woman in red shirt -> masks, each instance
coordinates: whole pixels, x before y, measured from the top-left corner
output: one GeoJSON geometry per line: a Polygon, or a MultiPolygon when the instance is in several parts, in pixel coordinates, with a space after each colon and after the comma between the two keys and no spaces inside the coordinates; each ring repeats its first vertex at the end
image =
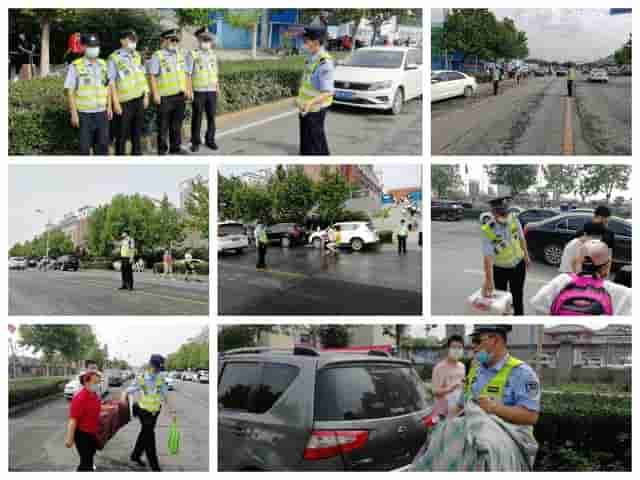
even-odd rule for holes
{"type": "Polygon", "coordinates": [[[76,471],[94,471],[94,457],[97,450],[96,437],[98,430],[101,409],[100,386],[100,376],[98,372],[91,371],[84,374],[81,381],[83,387],[73,398],[70,406],[69,419],[65,443],[66,448],[70,448],[75,444],[80,457],[80,464],[76,471]]]}

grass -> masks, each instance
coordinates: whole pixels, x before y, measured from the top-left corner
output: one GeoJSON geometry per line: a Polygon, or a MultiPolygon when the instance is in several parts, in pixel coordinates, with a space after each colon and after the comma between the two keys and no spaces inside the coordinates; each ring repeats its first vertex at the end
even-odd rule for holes
{"type": "Polygon", "coordinates": [[[630,394],[630,392],[626,392],[625,385],[613,384],[595,384],[573,383],[569,383],[567,384],[562,384],[554,386],[550,386],[543,388],[546,390],[555,391],[559,391],[563,393],[626,393],[630,394]]]}

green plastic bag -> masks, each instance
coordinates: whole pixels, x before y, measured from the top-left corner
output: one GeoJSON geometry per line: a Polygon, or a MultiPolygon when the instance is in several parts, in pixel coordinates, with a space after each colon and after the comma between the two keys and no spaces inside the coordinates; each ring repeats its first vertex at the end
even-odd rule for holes
{"type": "Polygon", "coordinates": [[[180,445],[180,433],[177,428],[177,422],[172,422],[169,427],[168,444],[168,451],[170,455],[176,455],[179,453],[180,445]]]}

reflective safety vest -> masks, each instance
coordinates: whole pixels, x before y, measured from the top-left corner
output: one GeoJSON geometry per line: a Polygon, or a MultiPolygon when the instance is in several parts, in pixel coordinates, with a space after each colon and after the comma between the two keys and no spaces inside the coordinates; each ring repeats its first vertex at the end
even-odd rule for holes
{"type": "Polygon", "coordinates": [[[268,238],[266,230],[264,228],[260,230],[258,237],[259,242],[265,244],[269,243],[268,242],[268,238]]]}
{"type": "MultiPolygon", "coordinates": [[[[504,400],[504,394],[506,385],[512,370],[516,367],[524,363],[524,362],[514,357],[509,355],[506,362],[498,372],[481,390],[478,395],[478,398],[483,397],[487,397],[497,402],[502,404],[504,400]]],[[[473,396],[472,386],[476,380],[479,366],[479,362],[474,362],[471,367],[465,382],[464,396],[466,401],[472,400],[473,396]]],[[[528,427],[529,432],[533,437],[533,426],[528,427]]]]}
{"type": "Polygon", "coordinates": [[[199,50],[194,50],[191,52],[194,63],[194,73],[192,76],[192,84],[194,89],[203,89],[212,88],[212,85],[218,81],[218,74],[216,57],[214,53],[210,52],[203,52],[199,50]]]}
{"type": "MultiPolygon", "coordinates": [[[[332,57],[326,52],[322,52],[313,63],[306,61],[303,74],[296,101],[298,106],[301,106],[306,103],[323,94],[323,93],[315,88],[311,80],[313,74],[320,64],[327,61],[331,61],[332,57]]],[[[324,108],[328,108],[333,102],[333,96],[325,98],[321,103],[313,105],[310,111],[315,112],[319,111],[324,108]]]]}
{"type": "Polygon", "coordinates": [[[161,397],[160,390],[164,383],[164,379],[158,374],[156,378],[154,386],[150,388],[145,381],[144,375],[138,377],[138,384],[141,388],[144,394],[138,403],[140,408],[152,413],[160,411],[162,398],[161,397]]]}
{"type": "Polygon", "coordinates": [[[78,76],[78,87],[74,94],[77,109],[81,112],[92,110],[106,110],[107,105],[108,89],[107,64],[103,59],[95,59],[101,70],[100,78],[97,82],[93,71],[89,69],[85,63],[85,58],[79,58],[72,63],[76,69],[78,76]]]}
{"type": "Polygon", "coordinates": [[[120,256],[123,258],[130,258],[133,254],[133,248],[132,243],[130,239],[127,240],[122,242],[120,252],[120,256]]]}
{"type": "Polygon", "coordinates": [[[184,53],[178,49],[176,53],[176,61],[174,66],[168,58],[163,50],[159,50],[154,54],[158,57],[160,65],[160,72],[156,79],[159,93],[162,97],[175,95],[186,91],[186,79],[184,53]]]}
{"type": "Polygon", "coordinates": [[[574,68],[569,68],[568,73],[568,80],[576,81],[576,69],[574,68]]]}
{"type": "Polygon", "coordinates": [[[398,236],[404,237],[408,236],[408,230],[406,226],[401,226],[398,232],[398,236]]]}
{"type": "Polygon", "coordinates": [[[496,68],[493,72],[492,79],[493,77],[493,81],[499,81],[500,77],[500,74],[498,70],[496,68]]]}
{"type": "Polygon", "coordinates": [[[140,97],[149,92],[149,88],[144,68],[140,54],[137,52],[133,52],[132,57],[128,62],[122,58],[119,51],[115,51],[109,58],[114,61],[117,71],[117,76],[115,83],[118,96],[120,102],[126,102],[140,97]]]}
{"type": "Polygon", "coordinates": [[[496,233],[497,221],[492,217],[487,220],[481,228],[482,232],[492,243],[496,255],[495,260],[495,265],[499,267],[511,267],[516,265],[520,260],[524,258],[524,253],[519,241],[521,240],[517,222],[511,214],[509,221],[510,229],[512,238],[511,242],[506,242],[504,238],[496,233]]]}

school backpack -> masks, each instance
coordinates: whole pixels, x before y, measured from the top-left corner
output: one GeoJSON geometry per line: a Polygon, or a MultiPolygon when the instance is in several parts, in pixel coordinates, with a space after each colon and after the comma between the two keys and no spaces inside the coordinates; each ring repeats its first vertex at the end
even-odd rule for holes
{"type": "Polygon", "coordinates": [[[604,315],[613,315],[613,310],[611,297],[604,287],[604,280],[588,275],[578,275],[572,272],[571,277],[571,281],[560,293],[554,301],[551,307],[551,315],[556,316],[604,315]]]}

